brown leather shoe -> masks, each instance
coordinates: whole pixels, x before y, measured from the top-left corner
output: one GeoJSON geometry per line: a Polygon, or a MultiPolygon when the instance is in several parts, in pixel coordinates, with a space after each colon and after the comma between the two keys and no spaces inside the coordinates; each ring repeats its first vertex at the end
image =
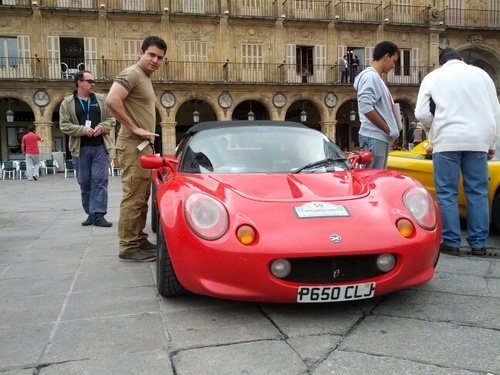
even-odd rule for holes
{"type": "Polygon", "coordinates": [[[466,254],[460,252],[459,248],[452,247],[444,244],[441,244],[440,247],[440,252],[443,253],[450,255],[459,256],[466,256],[466,254]]]}

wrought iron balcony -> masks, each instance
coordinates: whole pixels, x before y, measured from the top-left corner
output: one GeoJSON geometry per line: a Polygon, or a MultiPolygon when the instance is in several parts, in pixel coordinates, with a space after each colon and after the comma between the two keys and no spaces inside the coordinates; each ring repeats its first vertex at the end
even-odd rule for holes
{"type": "Polygon", "coordinates": [[[161,4],[161,0],[107,0],[107,11],[112,12],[137,13],[135,12],[144,13],[151,13],[149,12],[158,13],[162,12],[161,4]]]}
{"type": "Polygon", "coordinates": [[[382,24],[382,4],[363,3],[355,2],[343,2],[342,0],[334,6],[334,17],[337,22],[357,23],[382,24]]]}
{"type": "Polygon", "coordinates": [[[444,22],[447,28],[479,29],[487,29],[500,30],[500,10],[485,10],[469,9],[447,8],[443,11],[444,15],[444,22]]]}
{"type": "Polygon", "coordinates": [[[268,0],[252,1],[246,2],[239,0],[228,0],[228,9],[230,18],[263,18],[278,19],[278,0],[268,0]]]}
{"type": "Polygon", "coordinates": [[[398,4],[393,4],[391,3],[384,8],[384,22],[388,24],[409,25],[420,25],[424,26],[429,25],[430,7],[415,6],[398,4]]]}
{"type": "Polygon", "coordinates": [[[39,4],[41,9],[45,8],[50,9],[65,9],[72,10],[70,9],[92,10],[98,10],[98,0],[83,0],[76,2],[72,0],[39,0],[39,4]]]}
{"type": "Polygon", "coordinates": [[[329,0],[284,0],[283,5],[283,12],[286,18],[292,20],[326,20],[330,21],[332,18],[332,12],[333,2],[329,0]]]}
{"type": "Polygon", "coordinates": [[[3,0],[0,4],[0,9],[11,8],[22,8],[31,7],[32,5],[32,0],[3,0]]]}
{"type": "MultiPolygon", "coordinates": [[[[342,77],[339,65],[309,65],[306,70],[299,64],[271,63],[204,62],[172,61],[166,61],[152,76],[153,82],[212,84],[277,84],[300,85],[309,84],[316,85],[345,84],[350,86],[351,82],[341,82],[342,77]]],[[[97,81],[106,82],[112,82],[119,72],[136,62],[136,60],[88,59],[62,59],[20,58],[0,58],[0,81],[9,80],[26,81],[30,80],[47,81],[71,81],[79,70],[89,70],[97,81]]],[[[389,83],[395,85],[418,85],[423,77],[433,69],[433,67],[413,66],[406,66],[394,70],[386,76],[389,83]]],[[[354,76],[356,72],[351,72],[348,77],[354,76]]]]}
{"type": "Polygon", "coordinates": [[[170,0],[169,3],[170,4],[169,9],[170,14],[175,15],[183,15],[187,16],[192,15],[215,16],[221,16],[221,0],[202,1],[198,0],[170,0]]]}

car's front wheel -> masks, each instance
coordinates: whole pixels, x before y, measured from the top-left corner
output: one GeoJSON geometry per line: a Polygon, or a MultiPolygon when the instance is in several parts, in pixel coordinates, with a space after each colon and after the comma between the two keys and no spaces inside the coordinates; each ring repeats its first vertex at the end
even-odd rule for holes
{"type": "Polygon", "coordinates": [[[156,194],[157,190],[156,186],[154,182],[152,182],[151,187],[151,208],[150,213],[151,217],[151,230],[155,233],[157,233],[158,229],[159,216],[156,198],[156,194]]]}
{"type": "Polygon", "coordinates": [[[158,225],[157,242],[157,257],[156,261],[157,271],[157,289],[160,295],[167,297],[179,296],[189,294],[188,290],[184,288],[177,278],[170,258],[162,225],[158,225]]]}

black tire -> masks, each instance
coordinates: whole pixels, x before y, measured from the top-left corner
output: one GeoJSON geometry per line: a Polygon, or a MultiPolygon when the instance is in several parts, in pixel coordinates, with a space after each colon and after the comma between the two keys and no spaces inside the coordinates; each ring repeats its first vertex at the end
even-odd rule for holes
{"type": "Polygon", "coordinates": [[[494,199],[493,203],[492,212],[492,218],[493,226],[500,235],[500,193],[498,193],[494,199]]]}
{"type": "Polygon", "coordinates": [[[157,238],[157,250],[156,267],[157,289],[159,294],[165,297],[172,297],[185,295],[191,293],[186,289],[184,288],[177,278],[174,271],[169,254],[164,234],[162,225],[159,224],[157,238]]]}
{"type": "Polygon", "coordinates": [[[159,215],[157,203],[156,198],[156,193],[157,189],[155,184],[156,183],[152,182],[151,189],[151,208],[150,213],[151,225],[151,229],[153,233],[157,233],[158,229],[159,215]]]}

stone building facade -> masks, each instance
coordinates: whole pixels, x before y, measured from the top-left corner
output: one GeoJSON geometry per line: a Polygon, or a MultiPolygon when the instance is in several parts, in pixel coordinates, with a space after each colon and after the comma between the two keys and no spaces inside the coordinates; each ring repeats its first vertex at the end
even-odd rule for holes
{"type": "Polygon", "coordinates": [[[332,2],[328,0],[74,0],[1,0],[0,5],[0,160],[21,159],[19,142],[30,123],[35,123],[38,133],[48,141],[41,144],[42,159],[50,159],[55,149],[64,152],[70,158],[66,138],[58,127],[58,111],[63,98],[74,90],[73,73],[82,69],[90,70],[97,80],[96,92],[107,92],[118,72],[136,61],[143,38],[149,35],[159,35],[168,43],[167,60],[152,77],[156,96],[156,129],[161,135],[157,147],[161,153],[172,153],[182,133],[194,123],[193,113],[199,113],[199,121],[245,119],[251,111],[257,120],[265,119],[301,121],[301,114],[306,116],[304,123],[325,133],[345,151],[358,148],[357,133],[359,126],[355,91],[350,81],[360,71],[371,64],[373,47],[382,40],[394,41],[402,51],[397,67],[384,78],[395,101],[400,103],[404,128],[400,139],[393,147],[402,147],[408,125],[414,118],[413,114],[420,80],[430,71],[437,68],[439,53],[446,48],[459,49],[466,62],[484,68],[500,88],[500,0],[400,0],[332,2]],[[356,55],[360,62],[358,69],[351,68],[343,83],[339,61],[346,54],[350,63],[356,55]],[[14,112],[14,121],[8,123],[4,114],[14,112]]]}

